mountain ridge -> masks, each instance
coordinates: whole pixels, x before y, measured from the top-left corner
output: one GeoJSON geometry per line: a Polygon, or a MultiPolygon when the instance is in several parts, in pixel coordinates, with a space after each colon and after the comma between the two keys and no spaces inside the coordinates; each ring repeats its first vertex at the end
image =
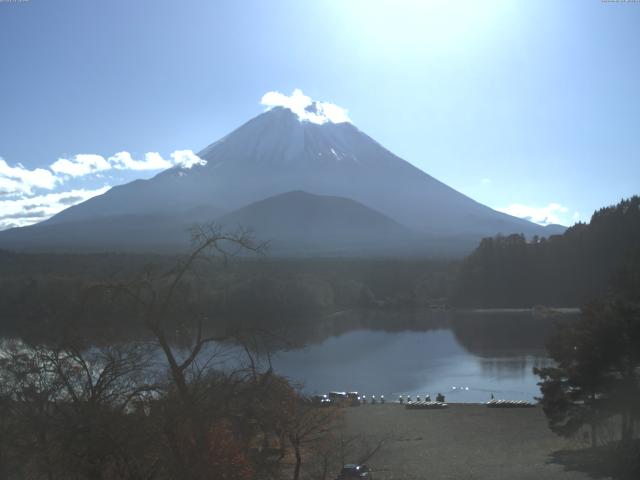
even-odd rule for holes
{"type": "MultiPolygon", "coordinates": [[[[499,234],[522,233],[529,235],[549,236],[550,231],[539,225],[491,209],[454,190],[391,152],[348,122],[319,124],[300,120],[290,109],[275,107],[255,117],[200,151],[199,155],[207,164],[188,167],[174,166],[147,180],[138,180],[113,188],[106,193],[64,210],[40,225],[48,225],[83,222],[93,223],[95,219],[130,215],[179,217],[185,212],[200,208],[230,213],[253,203],[292,191],[302,191],[315,195],[348,198],[385,216],[428,239],[462,237],[478,241],[483,237],[499,234]]],[[[26,238],[37,227],[33,226],[21,230],[26,238]]],[[[114,229],[110,234],[115,238],[126,233],[114,229]]],[[[5,237],[17,235],[0,233],[0,247],[5,237]]]]}
{"type": "MultiPolygon", "coordinates": [[[[258,241],[270,243],[270,253],[278,255],[326,255],[332,252],[340,254],[366,254],[387,252],[410,246],[412,252],[419,249],[420,236],[414,232],[382,214],[348,198],[316,195],[301,191],[292,191],[255,202],[229,213],[209,216],[207,222],[221,226],[223,230],[233,231],[240,227],[250,230],[258,241]]],[[[66,252],[72,250],[87,252],[111,251],[164,252],[187,249],[190,244],[189,228],[197,223],[199,208],[176,214],[131,214],[99,217],[89,220],[80,220],[55,223],[42,223],[29,227],[30,237],[24,238],[25,229],[10,229],[0,243],[11,247],[15,250],[46,250],[47,246],[40,242],[45,238],[51,243],[58,245],[57,251],[66,252]],[[113,228],[122,233],[118,239],[110,238],[110,232],[113,228]],[[73,248],[79,242],[84,248],[73,248]],[[68,235],[69,229],[73,230],[73,236],[68,235]]],[[[217,211],[207,208],[208,213],[217,211]]]]}

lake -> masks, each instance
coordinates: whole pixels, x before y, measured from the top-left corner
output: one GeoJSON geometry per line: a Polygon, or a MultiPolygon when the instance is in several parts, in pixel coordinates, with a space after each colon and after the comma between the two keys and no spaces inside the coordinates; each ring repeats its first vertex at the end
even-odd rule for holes
{"type": "MultiPolygon", "coordinates": [[[[555,322],[569,321],[576,316],[575,312],[545,316],[534,315],[531,311],[497,310],[474,311],[424,310],[420,311],[356,310],[312,318],[284,320],[278,330],[276,342],[256,347],[256,351],[271,351],[271,362],[275,372],[286,377],[310,394],[320,394],[332,391],[357,391],[370,397],[384,395],[387,401],[397,400],[399,395],[418,396],[444,394],[449,402],[486,402],[493,393],[496,399],[532,400],[539,395],[538,377],[533,374],[533,368],[553,365],[546,353],[545,341],[553,331],[555,322]]],[[[207,346],[208,354],[217,355],[216,366],[235,368],[240,362],[246,364],[246,351],[235,344],[224,343],[207,346]]],[[[158,349],[155,354],[155,368],[163,371],[166,367],[164,356],[158,349]]],[[[184,350],[179,356],[188,354],[184,350]]]]}
{"type": "Polygon", "coordinates": [[[303,385],[306,392],[314,394],[335,391],[357,391],[366,395],[384,395],[386,400],[397,400],[399,395],[419,395],[443,393],[449,402],[483,402],[489,400],[491,394],[501,399],[533,400],[539,393],[533,368],[553,365],[546,353],[544,344],[556,321],[567,319],[570,315],[537,318],[530,312],[463,312],[428,311],[424,312],[348,312],[319,321],[314,329],[300,328],[297,346],[273,355],[272,361],[275,371],[303,385]]]}

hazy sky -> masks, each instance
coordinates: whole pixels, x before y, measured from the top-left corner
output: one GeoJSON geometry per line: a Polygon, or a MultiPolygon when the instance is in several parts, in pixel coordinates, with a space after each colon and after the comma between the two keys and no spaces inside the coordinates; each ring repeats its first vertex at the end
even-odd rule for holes
{"type": "Polygon", "coordinates": [[[333,1],[80,0],[0,0],[0,227],[33,221],[118,183],[155,174],[159,168],[194,158],[188,150],[197,151],[264,110],[259,101],[268,90],[291,94],[297,87],[313,98],[345,107],[354,124],[392,151],[452,187],[491,207],[567,224],[588,219],[593,210],[640,192],[640,3],[592,0],[558,1],[333,1]]]}

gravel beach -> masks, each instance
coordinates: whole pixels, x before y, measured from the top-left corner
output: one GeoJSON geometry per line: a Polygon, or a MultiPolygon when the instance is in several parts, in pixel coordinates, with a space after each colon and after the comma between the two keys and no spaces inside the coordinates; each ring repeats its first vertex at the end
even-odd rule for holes
{"type": "Polygon", "coordinates": [[[559,479],[574,480],[591,478],[586,473],[566,470],[564,465],[554,462],[554,452],[585,447],[577,440],[568,440],[557,436],[549,430],[541,408],[492,409],[479,404],[450,404],[449,408],[441,410],[408,410],[398,404],[379,405],[368,405],[347,409],[345,420],[349,432],[380,438],[389,433],[393,434],[393,439],[368,463],[375,471],[375,480],[398,479],[483,479],[492,480],[559,479]]]}

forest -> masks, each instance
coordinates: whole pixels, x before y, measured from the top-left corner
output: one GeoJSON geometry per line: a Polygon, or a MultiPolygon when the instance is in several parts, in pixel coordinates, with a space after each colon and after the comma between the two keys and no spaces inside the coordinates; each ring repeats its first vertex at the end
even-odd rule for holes
{"type": "MultiPolygon", "coordinates": [[[[630,338],[637,338],[636,321],[623,323],[638,312],[635,306],[620,310],[619,298],[636,301],[640,289],[640,196],[597,211],[589,224],[578,224],[559,237],[527,239],[521,235],[485,239],[467,259],[271,259],[248,233],[230,234],[206,225],[194,237],[194,250],[187,256],[123,255],[42,255],[0,252],[0,311],[4,336],[0,366],[0,478],[229,478],[328,478],[346,456],[366,462],[389,440],[349,435],[341,425],[341,409],[319,409],[301,388],[271,370],[269,352],[290,345],[282,334],[293,326],[313,323],[320,315],[350,310],[384,310],[423,309],[445,311],[451,306],[480,307],[581,306],[594,299],[608,299],[584,308],[586,318],[551,337],[550,354],[568,371],[589,361],[562,347],[591,337],[594,327],[613,338],[628,326],[630,338]],[[221,369],[213,344],[241,346],[246,355],[231,369],[221,369]],[[235,256],[236,247],[252,255],[235,256]],[[578,336],[568,343],[563,336],[578,336]]],[[[575,398],[562,370],[541,369],[543,405],[553,431],[572,436],[591,418],[580,416],[586,405],[581,397],[575,398]]],[[[594,425],[622,416],[631,439],[636,410],[620,402],[602,407],[602,401],[620,390],[609,368],[595,404],[588,403],[589,412],[599,410],[594,425]]],[[[451,323],[456,336],[472,350],[488,340],[460,311],[451,323]]],[[[619,365],[622,352],[637,361],[637,350],[633,342],[610,353],[610,365],[619,365]]],[[[514,343],[513,324],[504,324],[492,345],[514,343]]],[[[530,337],[550,334],[552,319],[543,319],[530,337]]],[[[594,393],[585,386],[586,399],[594,393]]]]}
{"type": "Polygon", "coordinates": [[[232,236],[211,228],[197,237],[191,255],[120,278],[103,278],[98,282],[67,290],[68,284],[59,281],[59,290],[48,290],[45,297],[12,297],[23,306],[35,303],[39,309],[30,312],[43,318],[38,327],[53,329],[44,342],[31,338],[2,338],[0,362],[0,479],[38,478],[137,479],[203,479],[300,478],[302,472],[322,480],[341,466],[346,456],[363,462],[374,456],[386,439],[350,434],[341,427],[341,410],[336,406],[321,408],[295,384],[277,374],[271,366],[268,348],[262,348],[272,332],[257,323],[212,326],[205,306],[209,297],[205,295],[219,279],[201,281],[203,273],[211,271],[210,261],[228,259],[225,247],[230,243],[248,251],[260,250],[249,236],[232,236]],[[87,336],[87,317],[90,325],[105,321],[115,330],[123,326],[117,319],[122,318],[145,337],[136,340],[135,335],[110,342],[108,337],[87,336]],[[242,348],[243,356],[226,365],[220,351],[228,343],[242,348]]]}
{"type": "MultiPolygon", "coordinates": [[[[216,258],[198,265],[198,282],[185,282],[180,293],[181,309],[197,308],[207,312],[209,328],[223,329],[239,323],[257,321],[265,327],[274,328],[284,322],[309,322],[316,316],[347,309],[388,309],[443,306],[453,283],[458,261],[431,259],[272,259],[265,255],[230,259],[216,258]]],[[[136,325],[131,319],[131,312],[113,311],[114,307],[95,294],[95,287],[108,283],[123,282],[169,270],[182,257],[166,256],[111,254],[96,255],[30,254],[0,252],[0,310],[2,330],[7,334],[35,337],[61,330],[73,319],[74,329],[82,329],[93,337],[105,338],[118,333],[135,334],[136,325]]]]}
{"type": "MultiPolygon", "coordinates": [[[[528,239],[519,234],[484,239],[466,259],[402,258],[323,258],[295,259],[271,258],[266,251],[235,257],[218,257],[197,266],[198,282],[184,282],[180,294],[181,308],[206,310],[209,319],[208,328],[222,330],[244,322],[259,322],[263,327],[276,328],[291,323],[311,321],[319,315],[350,309],[497,308],[529,308],[539,305],[551,307],[575,307],[606,293],[616,276],[637,267],[640,257],[640,197],[634,197],[595,212],[589,224],[580,223],[568,229],[563,235],[528,239]]],[[[77,255],[67,254],[34,254],[0,251],[0,305],[2,331],[7,335],[36,336],[58,334],[65,328],[82,329],[96,337],[105,338],[118,333],[134,334],[137,327],[126,307],[120,305],[117,312],[95,292],[95,286],[143,278],[169,269],[182,258],[177,255],[144,255],[113,253],[77,255]]]]}
{"type": "Polygon", "coordinates": [[[606,294],[612,281],[623,271],[636,268],[640,257],[640,197],[635,196],[612,206],[603,208],[594,213],[589,224],[579,223],[570,228],[562,235],[528,239],[518,234],[483,239],[474,252],[463,261],[451,295],[451,304],[461,307],[531,307],[538,305],[561,307],[566,306],[579,306],[592,299],[606,294]]]}

